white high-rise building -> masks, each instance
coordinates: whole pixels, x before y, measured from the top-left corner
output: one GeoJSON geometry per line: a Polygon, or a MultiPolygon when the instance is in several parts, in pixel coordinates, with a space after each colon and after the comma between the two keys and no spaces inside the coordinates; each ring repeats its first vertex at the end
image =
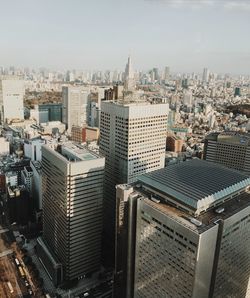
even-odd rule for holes
{"type": "Polygon", "coordinates": [[[209,69],[208,68],[204,68],[203,72],[203,76],[202,81],[205,83],[207,83],[209,79],[209,69]]]}
{"type": "MultiPolygon", "coordinates": [[[[120,102],[102,101],[101,106],[100,141],[100,153],[106,158],[105,173],[104,208],[104,221],[105,238],[108,244],[113,245],[115,214],[115,185],[123,183],[130,183],[136,181],[138,176],[144,173],[150,172],[164,167],[165,157],[165,150],[167,123],[167,117],[169,109],[168,104],[151,104],[147,102],[120,102]]],[[[112,253],[113,248],[111,247],[108,252],[112,253]]]]}
{"type": "Polygon", "coordinates": [[[89,150],[85,147],[68,142],[66,142],[61,147],[59,151],[54,150],[46,146],[42,146],[42,192],[43,196],[42,200],[43,214],[43,238],[38,240],[39,245],[38,250],[42,259],[43,263],[55,284],[59,284],[63,281],[68,281],[83,277],[86,273],[87,274],[100,270],[102,221],[103,195],[103,180],[105,160],[96,153],[89,150]]]}
{"type": "Polygon", "coordinates": [[[134,72],[132,66],[131,58],[129,55],[128,60],[128,61],[126,65],[125,71],[125,75],[124,90],[126,92],[133,92],[135,89],[135,83],[134,72]]]}
{"type": "Polygon", "coordinates": [[[166,66],[164,72],[164,79],[165,81],[169,80],[170,76],[170,67],[166,66]]]}
{"type": "Polygon", "coordinates": [[[13,79],[10,78],[6,79],[1,79],[0,82],[0,123],[3,123],[12,119],[24,119],[24,111],[23,102],[25,91],[24,85],[24,81],[23,80],[13,79]]]}
{"type": "Polygon", "coordinates": [[[10,142],[3,137],[0,137],[0,156],[3,155],[8,155],[10,152],[10,142]]]}
{"type": "Polygon", "coordinates": [[[71,133],[71,129],[73,125],[82,127],[82,126],[87,124],[88,120],[88,115],[89,111],[88,104],[89,99],[90,89],[89,87],[84,87],[68,86],[62,88],[62,94],[63,108],[62,115],[63,121],[67,126],[68,132],[71,133]]]}
{"type": "Polygon", "coordinates": [[[193,103],[193,94],[191,90],[185,90],[184,93],[183,101],[184,105],[186,105],[188,107],[192,107],[193,103]]]}

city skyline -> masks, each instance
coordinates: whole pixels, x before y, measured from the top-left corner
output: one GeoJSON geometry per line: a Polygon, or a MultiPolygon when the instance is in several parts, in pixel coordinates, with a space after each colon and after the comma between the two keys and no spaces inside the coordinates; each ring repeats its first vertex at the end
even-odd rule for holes
{"type": "Polygon", "coordinates": [[[83,3],[77,0],[70,3],[59,1],[36,3],[28,0],[23,2],[14,1],[10,4],[6,3],[2,4],[2,13],[0,33],[2,37],[1,58],[0,65],[4,66],[13,65],[20,67],[46,67],[54,69],[124,69],[124,59],[130,52],[134,62],[134,69],[146,69],[154,67],[164,68],[168,64],[173,72],[201,72],[205,66],[218,73],[249,74],[250,60],[249,52],[250,48],[250,41],[245,38],[250,22],[250,3],[246,1],[220,1],[200,0],[185,1],[159,0],[116,1],[110,0],[103,2],[96,0],[83,3]],[[12,22],[8,22],[11,13],[12,22]]]}

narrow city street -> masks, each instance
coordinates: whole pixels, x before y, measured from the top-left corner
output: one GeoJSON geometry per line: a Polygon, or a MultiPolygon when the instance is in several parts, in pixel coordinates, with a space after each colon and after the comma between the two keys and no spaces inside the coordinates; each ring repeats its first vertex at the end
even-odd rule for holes
{"type": "Polygon", "coordinates": [[[23,297],[22,293],[25,293],[26,291],[21,279],[18,274],[17,269],[14,263],[13,258],[12,256],[13,252],[12,246],[8,243],[8,234],[7,236],[8,229],[4,229],[3,227],[0,227],[1,231],[2,231],[0,235],[0,297],[23,297]]]}

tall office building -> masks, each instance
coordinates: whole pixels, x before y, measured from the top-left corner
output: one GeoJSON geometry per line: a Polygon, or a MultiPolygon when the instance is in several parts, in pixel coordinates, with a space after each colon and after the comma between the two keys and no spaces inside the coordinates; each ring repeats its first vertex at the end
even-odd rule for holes
{"type": "Polygon", "coordinates": [[[204,68],[203,73],[202,79],[203,83],[208,83],[209,79],[209,72],[208,68],[204,68]]]}
{"type": "Polygon", "coordinates": [[[154,73],[154,79],[155,81],[159,81],[160,77],[159,73],[159,69],[157,68],[153,68],[152,72],[154,73]]]}
{"type": "Polygon", "coordinates": [[[241,88],[240,87],[236,87],[234,93],[234,97],[238,97],[237,96],[241,97],[241,88]]]}
{"type": "Polygon", "coordinates": [[[166,66],[164,72],[164,80],[167,81],[169,80],[170,76],[170,67],[166,66]]]}
{"type": "Polygon", "coordinates": [[[131,57],[129,55],[128,61],[126,65],[125,72],[124,90],[126,92],[133,92],[135,89],[135,82],[134,73],[132,65],[131,57]]]}
{"type": "Polygon", "coordinates": [[[103,101],[101,105],[100,145],[100,153],[106,158],[105,173],[104,208],[104,228],[105,252],[109,251],[111,255],[105,259],[114,259],[115,210],[116,208],[115,189],[116,184],[135,182],[140,174],[146,173],[164,167],[165,156],[166,133],[168,109],[168,104],[152,104],[145,102],[117,102],[103,101]]]}
{"type": "Polygon", "coordinates": [[[20,80],[10,77],[7,78],[4,78],[0,79],[0,123],[3,123],[12,119],[24,119],[24,110],[23,103],[25,91],[24,84],[24,80],[20,80]]]}
{"type": "Polygon", "coordinates": [[[221,133],[212,133],[207,136],[205,140],[204,153],[204,159],[208,161],[215,162],[226,166],[243,172],[249,175],[250,173],[250,134],[246,133],[232,132],[223,132],[221,133]]]}
{"type": "Polygon", "coordinates": [[[101,236],[103,223],[102,219],[103,207],[103,180],[105,159],[83,147],[69,142],[64,144],[56,151],[46,146],[42,146],[42,158],[43,218],[43,237],[38,239],[38,252],[43,263],[55,284],[59,284],[63,281],[70,281],[85,275],[99,270],[101,260],[101,236]]]}
{"type": "Polygon", "coordinates": [[[192,90],[185,90],[183,93],[183,104],[187,106],[189,108],[191,108],[193,104],[193,95],[192,90]]]}
{"type": "Polygon", "coordinates": [[[48,104],[42,104],[38,106],[39,114],[39,123],[44,123],[50,121],[58,121],[62,122],[62,103],[52,103],[48,104]],[[43,117],[45,114],[46,112],[46,118],[48,119],[43,119],[43,117]]]}
{"type": "Polygon", "coordinates": [[[123,232],[124,242],[124,251],[128,252],[125,256],[128,265],[122,268],[129,279],[129,273],[135,270],[134,287],[132,281],[128,279],[127,288],[129,289],[127,297],[138,297],[149,298],[156,297],[163,298],[167,297],[182,298],[211,298],[234,297],[241,298],[248,297],[247,288],[250,275],[250,196],[249,192],[250,178],[239,172],[214,163],[210,163],[202,160],[192,160],[176,165],[171,165],[165,168],[140,176],[137,183],[124,186],[118,186],[118,198],[128,206],[125,220],[122,211],[117,219],[120,229],[126,229],[127,233],[123,232]],[[136,238],[135,259],[131,244],[136,238]],[[137,202],[137,213],[135,214],[134,207],[137,202]],[[137,218],[136,223],[132,222],[135,215],[137,218]]]}
{"type": "Polygon", "coordinates": [[[62,108],[62,122],[66,124],[69,133],[71,133],[71,129],[73,125],[78,126],[82,126],[88,124],[89,110],[89,99],[90,89],[89,87],[69,86],[65,87],[65,85],[62,89],[62,99],[63,103],[62,108]]]}

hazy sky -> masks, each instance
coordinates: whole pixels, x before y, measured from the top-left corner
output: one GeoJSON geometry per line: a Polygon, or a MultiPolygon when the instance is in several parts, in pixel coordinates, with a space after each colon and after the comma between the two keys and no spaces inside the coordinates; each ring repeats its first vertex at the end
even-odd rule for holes
{"type": "Polygon", "coordinates": [[[120,0],[11,0],[1,1],[0,16],[0,65],[6,66],[11,65],[37,67],[43,66],[55,69],[123,69],[125,65],[128,54],[131,53],[135,69],[146,69],[154,67],[163,68],[166,64],[174,71],[190,72],[194,71],[201,72],[204,65],[216,72],[225,72],[250,74],[250,0],[243,1],[239,0],[232,1],[227,0],[120,0]]]}

